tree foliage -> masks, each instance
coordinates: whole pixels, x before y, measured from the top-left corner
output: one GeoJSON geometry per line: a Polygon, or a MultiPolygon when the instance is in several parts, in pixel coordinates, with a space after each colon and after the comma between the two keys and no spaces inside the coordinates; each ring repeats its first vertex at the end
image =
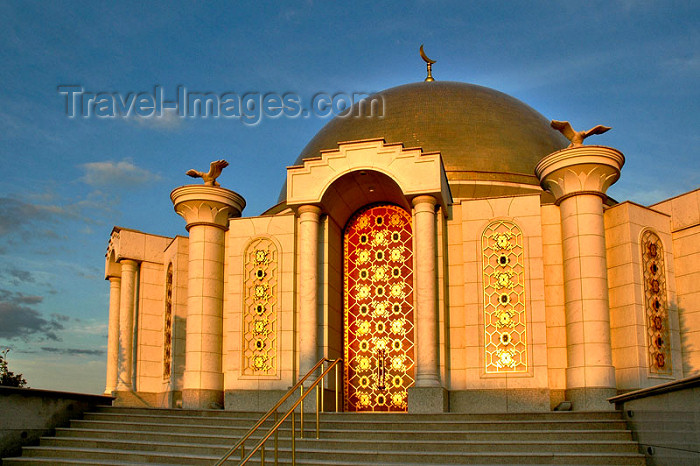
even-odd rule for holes
{"type": "Polygon", "coordinates": [[[0,351],[0,385],[15,387],[26,387],[27,381],[23,378],[22,374],[15,374],[9,370],[7,360],[7,354],[9,351],[9,347],[3,351],[0,351]]]}

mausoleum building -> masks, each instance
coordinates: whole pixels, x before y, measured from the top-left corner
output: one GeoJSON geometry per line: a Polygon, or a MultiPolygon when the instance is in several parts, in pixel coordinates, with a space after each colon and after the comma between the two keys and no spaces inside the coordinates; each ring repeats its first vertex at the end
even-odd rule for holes
{"type": "Polygon", "coordinates": [[[166,237],[115,227],[109,240],[105,274],[110,283],[109,334],[106,393],[115,393],[120,403],[259,411],[269,408],[322,358],[343,360],[338,382],[344,411],[473,412],[548,411],[569,400],[575,410],[610,410],[609,396],[700,374],[700,190],[648,206],[612,200],[605,192],[623,174],[624,155],[614,148],[594,144],[605,136],[592,136],[585,145],[570,142],[543,116],[520,101],[492,89],[464,83],[429,81],[391,88],[371,97],[381,104],[381,115],[363,115],[359,103],[348,116],[333,118],[308,144],[288,169],[278,204],[259,216],[244,216],[244,197],[212,180],[176,188],[170,195],[176,213],[184,218],[183,230],[166,237]]]}

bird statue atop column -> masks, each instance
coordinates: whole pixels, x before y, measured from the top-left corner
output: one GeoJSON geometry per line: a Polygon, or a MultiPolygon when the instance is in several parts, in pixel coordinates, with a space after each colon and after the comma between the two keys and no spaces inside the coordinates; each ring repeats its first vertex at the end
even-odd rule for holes
{"type": "Polygon", "coordinates": [[[220,186],[216,180],[221,174],[223,169],[229,165],[227,161],[222,159],[223,160],[219,160],[211,162],[209,172],[206,173],[192,169],[186,172],[187,175],[194,178],[202,178],[205,186],[220,186]]]}
{"type": "Polygon", "coordinates": [[[551,120],[551,127],[561,132],[565,137],[571,141],[571,143],[568,147],[573,147],[582,146],[584,139],[592,135],[605,133],[612,128],[610,127],[598,125],[587,131],[575,131],[568,121],[563,121],[551,120]]]}

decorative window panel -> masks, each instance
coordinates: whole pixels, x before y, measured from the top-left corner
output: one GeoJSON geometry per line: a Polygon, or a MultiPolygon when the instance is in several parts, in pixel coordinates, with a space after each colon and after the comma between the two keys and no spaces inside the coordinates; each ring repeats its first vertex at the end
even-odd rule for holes
{"type": "Polygon", "coordinates": [[[169,379],[171,375],[172,359],[172,301],[173,275],[172,264],[169,264],[167,269],[166,278],[165,311],[164,318],[163,363],[163,379],[169,379]]]}
{"type": "Polygon", "coordinates": [[[258,376],[276,376],[277,366],[278,328],[279,272],[278,250],[273,241],[267,238],[260,238],[255,240],[247,247],[244,257],[245,262],[243,319],[242,332],[242,374],[258,376]]]}
{"type": "Polygon", "coordinates": [[[646,336],[649,358],[649,369],[652,374],[671,375],[672,371],[669,334],[669,321],[666,294],[666,283],[663,246],[659,236],[648,230],[643,233],[641,245],[645,302],[646,326],[646,336]]]}
{"type": "Polygon", "coordinates": [[[494,221],[485,228],[482,235],[482,250],[484,309],[484,365],[486,373],[509,373],[526,372],[528,367],[525,295],[524,256],[523,235],[518,226],[509,221],[494,221]]]}

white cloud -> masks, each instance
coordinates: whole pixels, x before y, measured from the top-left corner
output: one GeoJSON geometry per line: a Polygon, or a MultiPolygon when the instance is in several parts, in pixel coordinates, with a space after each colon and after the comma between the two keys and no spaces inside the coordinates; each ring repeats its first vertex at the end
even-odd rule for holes
{"type": "Polygon", "coordinates": [[[109,161],[85,163],[81,166],[85,171],[85,175],[80,179],[84,182],[92,186],[110,186],[114,185],[123,186],[132,186],[144,184],[159,180],[160,176],[138,167],[127,158],[119,162],[109,161]]]}
{"type": "MultiPolygon", "coordinates": [[[[117,196],[98,189],[91,192],[83,198],[63,203],[61,199],[55,199],[55,203],[47,204],[26,202],[28,195],[18,199],[11,197],[0,197],[0,255],[12,249],[34,246],[33,240],[39,239],[42,241],[60,239],[66,236],[65,225],[69,225],[71,231],[80,231],[82,227],[88,228],[92,225],[102,224],[105,216],[112,213],[119,200],[117,196]]],[[[87,169],[82,181],[98,183],[102,178],[105,182],[110,168],[100,166],[87,169]]],[[[120,186],[143,183],[143,174],[134,175],[135,180],[117,180],[120,186]]],[[[150,180],[159,179],[159,176],[145,172],[150,180]]],[[[43,244],[42,248],[33,251],[46,251],[47,244],[43,244]]],[[[106,164],[119,165],[107,161],[106,164]]]]}
{"type": "Polygon", "coordinates": [[[695,74],[700,72],[700,55],[694,55],[687,57],[680,57],[672,58],[668,60],[664,63],[665,66],[677,72],[690,72],[695,74]]]}
{"type": "Polygon", "coordinates": [[[495,88],[507,89],[509,93],[525,90],[543,88],[568,81],[578,76],[592,74],[598,70],[605,67],[619,59],[622,55],[621,51],[608,49],[603,51],[597,50],[593,53],[581,53],[568,56],[552,57],[544,57],[517,64],[509,63],[508,65],[517,71],[513,73],[507,73],[502,70],[492,73],[487,73],[480,76],[479,80],[483,82],[500,83],[495,88]]]}
{"type": "Polygon", "coordinates": [[[162,114],[159,116],[154,115],[146,117],[134,116],[129,118],[127,121],[132,121],[145,127],[163,130],[172,130],[178,127],[182,124],[184,117],[182,117],[175,110],[169,109],[163,109],[162,114]]]}
{"type": "Polygon", "coordinates": [[[667,199],[679,194],[676,190],[671,187],[667,188],[654,189],[650,189],[639,186],[635,186],[627,189],[617,189],[612,197],[618,201],[622,201],[629,200],[638,204],[646,206],[649,206],[667,199]]]}
{"type": "Polygon", "coordinates": [[[77,335],[91,335],[101,337],[107,334],[108,330],[106,322],[97,321],[93,319],[87,321],[77,320],[69,325],[67,331],[71,332],[77,335]]]}

